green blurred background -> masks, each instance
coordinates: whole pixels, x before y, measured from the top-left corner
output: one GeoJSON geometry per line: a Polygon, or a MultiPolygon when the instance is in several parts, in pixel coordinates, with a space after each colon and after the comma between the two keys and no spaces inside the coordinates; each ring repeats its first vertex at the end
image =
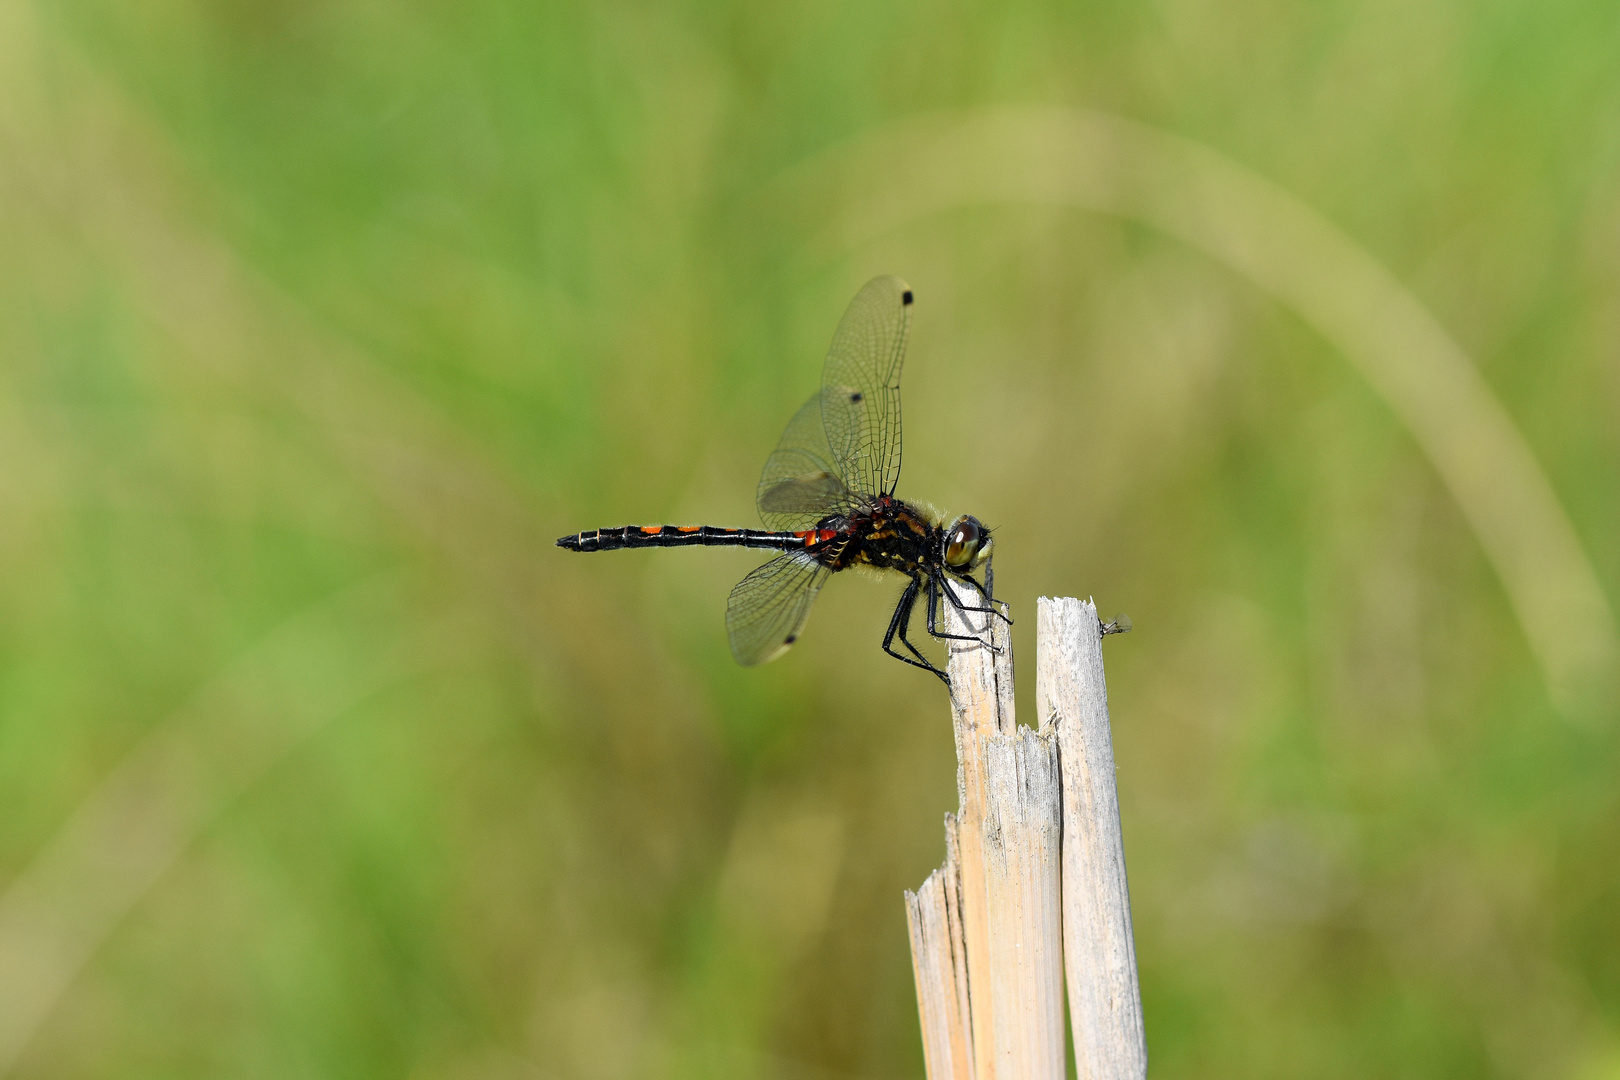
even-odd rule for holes
{"type": "MultiPolygon", "coordinates": [[[[984,105],[1096,110],[1188,139],[1311,205],[1440,323],[1478,368],[1557,497],[1537,509],[1507,477],[1497,512],[1570,526],[1596,576],[1577,635],[1603,660],[1620,574],[1620,6],[1555,0],[1042,4],[366,2],[10,0],[0,19],[0,1068],[20,1077],[921,1077],[922,1063],[900,895],[943,858],[941,813],[955,806],[953,749],[943,688],[877,651],[895,587],[835,580],[791,654],[757,671],[732,665],[721,620],[726,591],[758,558],[731,550],[572,556],[551,546],[561,533],[634,521],[752,525],[756,473],[791,411],[810,393],[842,307],[871,274],[897,272],[916,288],[902,493],[980,515],[998,529],[998,592],[1013,603],[1030,722],[1035,595],[1091,595],[1138,626],[1106,647],[1150,1059],[1157,1077],[1620,1077],[1620,730],[1607,660],[1576,702],[1560,704],[1503,574],[1411,424],[1336,343],[1240,271],[1149,222],[1049,201],[953,196],[901,134],[984,105]],[[907,162],[947,194],[892,221],[851,207],[903,198],[907,162]]],[[[1267,223],[1202,212],[1243,239],[1267,223]]]]}

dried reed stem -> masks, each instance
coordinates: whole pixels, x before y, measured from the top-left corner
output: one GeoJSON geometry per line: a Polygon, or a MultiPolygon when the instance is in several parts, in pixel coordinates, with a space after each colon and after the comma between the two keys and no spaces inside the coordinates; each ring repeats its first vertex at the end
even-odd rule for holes
{"type": "MultiPolygon", "coordinates": [[[[1038,614],[1038,698],[1042,731],[1016,727],[1013,710],[1011,656],[1005,624],[982,614],[947,611],[946,631],[979,635],[990,644],[952,641],[949,666],[958,760],[959,811],[946,817],[947,863],[906,898],[928,1080],[1065,1080],[1063,991],[1065,967],[1081,1080],[1142,1077],[1145,1059],[1100,653],[1100,625],[1090,604],[1042,599],[1038,614]]],[[[964,589],[956,594],[965,605],[978,606],[976,594],[964,589]]]]}
{"type": "MultiPolygon", "coordinates": [[[[960,860],[960,892],[969,998],[970,1043],[975,1080],[993,1080],[995,1074],[994,1018],[991,1007],[991,952],[984,842],[989,807],[986,744],[991,737],[1013,733],[1016,727],[1013,697],[1013,669],[1009,636],[1003,621],[984,614],[958,612],[946,602],[945,631],[988,639],[994,648],[971,642],[950,641],[947,669],[951,678],[953,723],[958,762],[958,792],[957,835],[960,860]]],[[[951,585],[963,606],[977,606],[982,603],[972,591],[951,585]]]]}
{"type": "Polygon", "coordinates": [[[905,894],[923,1036],[927,1077],[948,1080],[972,1080],[974,1073],[968,1024],[969,1008],[966,963],[963,947],[955,815],[946,815],[947,857],[943,867],[929,875],[918,892],[905,894]]]}
{"type": "Polygon", "coordinates": [[[1057,745],[1053,736],[1024,727],[1011,734],[989,736],[985,741],[988,786],[984,836],[985,880],[989,928],[990,993],[996,1077],[1006,1080],[1065,1080],[1059,869],[1060,865],[1061,807],[1057,745]]]}
{"type": "Polygon", "coordinates": [[[1102,656],[1100,626],[1094,605],[1071,598],[1053,599],[1038,599],[1037,708],[1046,723],[1056,728],[1062,779],[1063,822],[1062,855],[1063,928],[1069,1001],[1079,1080],[1137,1080],[1146,1074],[1146,1055],[1102,656]]]}

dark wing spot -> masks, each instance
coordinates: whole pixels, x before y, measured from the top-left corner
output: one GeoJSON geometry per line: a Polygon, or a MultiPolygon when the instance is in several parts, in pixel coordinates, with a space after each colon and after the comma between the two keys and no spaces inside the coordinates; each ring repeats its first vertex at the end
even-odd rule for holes
{"type": "Polygon", "coordinates": [[[863,394],[859,392],[855,392],[850,395],[850,401],[853,403],[860,403],[863,399],[863,394]]]}
{"type": "Polygon", "coordinates": [[[908,289],[902,293],[902,305],[910,305],[913,301],[913,293],[908,289]]]}
{"type": "Polygon", "coordinates": [[[796,640],[796,635],[790,635],[785,639],[784,644],[789,645],[793,644],[796,640]]]}

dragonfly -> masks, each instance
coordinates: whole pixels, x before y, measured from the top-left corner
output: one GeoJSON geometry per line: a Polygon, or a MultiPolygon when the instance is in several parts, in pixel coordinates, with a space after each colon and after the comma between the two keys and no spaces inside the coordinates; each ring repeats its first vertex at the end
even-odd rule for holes
{"type": "Polygon", "coordinates": [[[733,657],[745,667],[777,659],[799,639],[814,601],[829,576],[858,566],[907,579],[881,642],[887,655],[951,681],[908,637],[916,601],[924,599],[928,634],[936,639],[981,642],[981,638],[942,630],[943,604],[1012,622],[1004,603],[993,599],[992,532],[979,518],[963,514],[952,519],[925,504],[895,497],[902,459],[900,381],[913,307],[913,291],[900,277],[880,276],[867,283],[856,295],[839,324],[824,362],[821,386],[794,415],[764,467],[756,492],[756,506],[767,529],[661,525],[629,525],[582,532],[557,539],[559,547],[580,552],[656,547],[727,546],[773,550],[779,553],[743,578],[728,596],[726,627],[733,657]],[[954,580],[968,585],[965,598],[948,586],[954,580]],[[983,567],[985,583],[972,576],[983,567]]]}

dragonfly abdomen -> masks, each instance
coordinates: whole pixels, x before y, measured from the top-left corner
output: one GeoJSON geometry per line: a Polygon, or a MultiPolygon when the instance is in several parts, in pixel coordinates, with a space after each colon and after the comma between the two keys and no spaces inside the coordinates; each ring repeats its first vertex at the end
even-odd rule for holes
{"type": "Polygon", "coordinates": [[[802,533],[723,528],[707,526],[628,525],[619,527],[589,531],[559,538],[556,545],[572,550],[585,552],[650,547],[729,546],[778,550],[791,550],[806,547],[806,536],[802,533]]]}

